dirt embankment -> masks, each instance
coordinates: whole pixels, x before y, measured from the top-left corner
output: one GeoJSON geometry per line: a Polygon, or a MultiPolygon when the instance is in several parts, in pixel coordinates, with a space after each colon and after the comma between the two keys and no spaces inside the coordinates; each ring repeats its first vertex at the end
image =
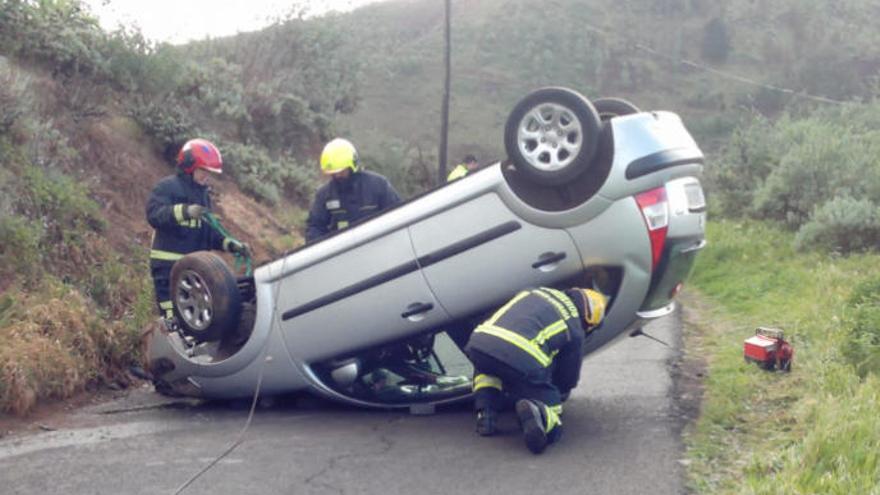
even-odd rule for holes
{"type": "MultiPolygon", "coordinates": [[[[134,244],[149,248],[153,231],[145,219],[145,206],[152,188],[162,177],[175,173],[173,166],[162,159],[134,122],[125,117],[108,116],[89,124],[85,132],[86,137],[79,150],[90,169],[85,172],[93,182],[89,185],[102,207],[108,223],[107,238],[116,249],[127,252],[134,244]]],[[[244,194],[230,178],[221,176],[212,186],[215,212],[220,216],[225,227],[235,236],[251,245],[257,262],[268,261],[275,253],[267,242],[283,235],[300,235],[287,229],[275,218],[271,209],[244,194]]]]}

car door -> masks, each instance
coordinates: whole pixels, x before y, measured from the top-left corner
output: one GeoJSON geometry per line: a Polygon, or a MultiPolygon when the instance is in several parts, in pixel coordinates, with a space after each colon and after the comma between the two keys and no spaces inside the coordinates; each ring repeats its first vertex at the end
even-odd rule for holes
{"type": "MultiPolygon", "coordinates": [[[[414,334],[447,321],[448,316],[434,298],[418,268],[410,240],[406,229],[400,229],[372,240],[340,250],[338,254],[286,276],[279,292],[279,311],[281,315],[281,328],[290,354],[300,361],[308,363],[328,358],[339,357],[351,352],[414,334]]],[[[310,249],[321,249],[323,242],[310,249]]],[[[341,242],[347,239],[333,238],[341,242]]]]}
{"type": "Polygon", "coordinates": [[[549,285],[582,271],[582,264],[572,239],[564,230],[541,227],[525,221],[511,212],[497,194],[490,192],[435,214],[410,226],[410,233],[418,262],[431,289],[452,318],[459,318],[493,307],[520,289],[528,286],[549,285]]]}

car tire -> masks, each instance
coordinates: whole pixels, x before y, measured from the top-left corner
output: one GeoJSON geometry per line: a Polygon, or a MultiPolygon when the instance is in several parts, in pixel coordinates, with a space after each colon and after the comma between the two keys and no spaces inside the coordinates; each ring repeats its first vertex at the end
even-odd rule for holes
{"type": "Polygon", "coordinates": [[[206,251],[200,251],[186,255],[174,264],[171,274],[171,293],[175,315],[185,334],[191,337],[198,342],[211,342],[221,340],[228,333],[235,330],[239,322],[242,303],[236,280],[224,260],[216,254],[206,251]]]}
{"type": "Polygon", "coordinates": [[[508,117],[505,127],[504,141],[507,154],[517,171],[539,185],[550,186],[562,185],[578,176],[590,166],[597,150],[601,123],[595,108],[584,96],[568,88],[549,87],[536,90],[525,97],[516,105],[508,117]]]}
{"type": "Polygon", "coordinates": [[[625,99],[613,97],[598,98],[592,102],[602,122],[609,120],[614,117],[629,115],[642,112],[641,110],[633,104],[625,99]]]}

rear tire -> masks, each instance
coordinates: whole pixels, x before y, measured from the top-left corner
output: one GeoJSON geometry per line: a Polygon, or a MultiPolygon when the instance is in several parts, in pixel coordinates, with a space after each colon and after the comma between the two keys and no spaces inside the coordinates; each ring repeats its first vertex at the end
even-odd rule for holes
{"type": "Polygon", "coordinates": [[[538,185],[557,186],[566,183],[581,174],[590,166],[598,148],[600,125],[599,116],[591,103],[579,93],[566,88],[550,87],[536,90],[525,97],[514,108],[506,121],[504,137],[506,152],[518,172],[538,185]]]}
{"type": "Polygon", "coordinates": [[[216,254],[206,251],[200,251],[186,255],[174,264],[171,274],[171,293],[175,314],[185,334],[200,342],[211,342],[220,340],[230,332],[234,332],[239,323],[242,303],[236,280],[223,259],[216,254]]]}

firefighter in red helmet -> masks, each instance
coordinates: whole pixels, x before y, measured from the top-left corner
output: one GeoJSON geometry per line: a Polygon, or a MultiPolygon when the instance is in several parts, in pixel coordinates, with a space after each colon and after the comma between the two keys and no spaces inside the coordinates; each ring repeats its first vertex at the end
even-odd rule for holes
{"type": "Polygon", "coordinates": [[[161,313],[169,322],[173,320],[173,308],[170,292],[170,275],[173,264],[186,254],[201,250],[220,249],[234,253],[249,254],[249,246],[234,239],[222,236],[201,218],[212,207],[208,189],[213,175],[222,173],[222,157],[216,146],[206,139],[192,139],[184,144],[177,157],[178,173],[164,178],[154,187],[146,207],[146,216],[149,223],[155,230],[150,257],[150,265],[157,303],[161,313]]]}

